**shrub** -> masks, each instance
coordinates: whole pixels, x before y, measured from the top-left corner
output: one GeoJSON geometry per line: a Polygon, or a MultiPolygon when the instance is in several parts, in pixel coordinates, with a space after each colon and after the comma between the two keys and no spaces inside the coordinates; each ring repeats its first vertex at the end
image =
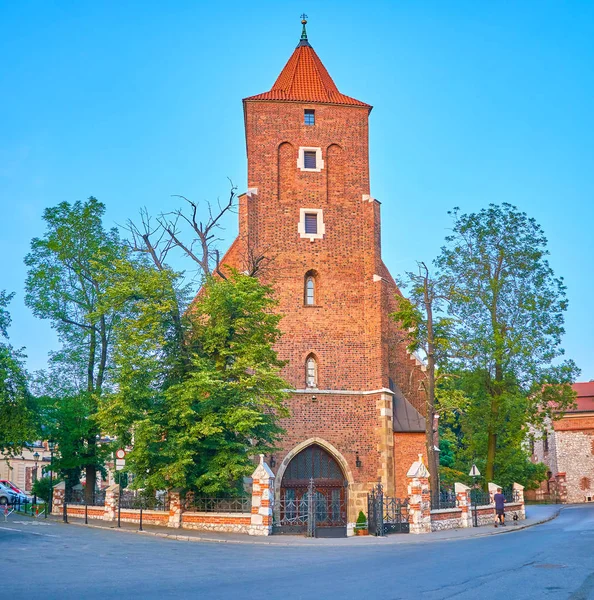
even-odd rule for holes
{"type": "Polygon", "coordinates": [[[367,529],[367,520],[365,514],[361,511],[360,511],[356,521],[356,524],[355,529],[367,529]]]}

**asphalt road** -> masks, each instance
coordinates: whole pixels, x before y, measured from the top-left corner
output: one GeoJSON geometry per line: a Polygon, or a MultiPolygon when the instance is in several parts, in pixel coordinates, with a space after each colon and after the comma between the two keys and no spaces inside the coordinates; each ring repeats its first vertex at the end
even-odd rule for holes
{"type": "Polygon", "coordinates": [[[558,518],[546,524],[507,534],[474,539],[409,544],[341,547],[321,546],[280,547],[242,544],[191,543],[76,526],[16,519],[0,524],[0,598],[38,598],[43,600],[156,598],[243,599],[372,599],[383,600],[418,599],[562,599],[581,600],[594,599],[594,506],[564,508],[558,518]]]}

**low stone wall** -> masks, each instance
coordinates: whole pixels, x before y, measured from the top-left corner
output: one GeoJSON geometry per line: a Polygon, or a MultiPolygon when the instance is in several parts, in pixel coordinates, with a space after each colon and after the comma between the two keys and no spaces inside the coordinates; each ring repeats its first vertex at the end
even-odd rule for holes
{"type": "Polygon", "coordinates": [[[200,512],[183,512],[181,516],[181,527],[185,529],[192,529],[196,530],[233,533],[248,533],[251,523],[251,513],[222,513],[200,512]]]}
{"type": "MultiPolygon", "coordinates": [[[[142,510],[142,517],[143,525],[153,525],[168,526],[169,516],[169,511],[142,510]]],[[[140,522],[140,509],[122,509],[120,511],[120,522],[136,523],[140,522]]],[[[116,521],[117,519],[117,511],[116,513],[116,521]]]]}
{"type": "Polygon", "coordinates": [[[447,509],[439,509],[431,511],[431,532],[451,529],[455,529],[463,527],[462,520],[462,509],[458,508],[451,508],[447,509]]]}
{"type": "MultiPolygon", "coordinates": [[[[495,504],[477,507],[478,519],[478,526],[493,525],[495,520],[495,504]]],[[[520,502],[516,502],[512,503],[506,503],[505,508],[505,518],[507,523],[513,521],[514,514],[516,514],[519,521],[525,519],[525,511],[524,504],[520,502]]],[[[471,510],[471,516],[474,520],[474,507],[471,510]]]]}
{"type": "MultiPolygon", "coordinates": [[[[81,518],[85,518],[85,506],[81,505],[67,504],[67,512],[68,516],[81,518]]],[[[87,508],[87,514],[88,518],[99,519],[103,520],[105,512],[103,505],[99,506],[90,506],[90,504],[87,508]]],[[[62,514],[62,511],[58,512],[53,510],[53,514],[62,514]]]]}

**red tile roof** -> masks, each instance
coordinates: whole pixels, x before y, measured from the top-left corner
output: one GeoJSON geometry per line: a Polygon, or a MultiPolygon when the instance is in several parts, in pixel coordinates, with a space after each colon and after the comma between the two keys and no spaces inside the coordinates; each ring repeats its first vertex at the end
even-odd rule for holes
{"type": "Polygon", "coordinates": [[[326,69],[312,47],[308,44],[300,44],[295,50],[274,84],[270,91],[246,98],[245,101],[260,100],[293,101],[313,102],[359,106],[371,109],[370,105],[340,93],[326,69]]]}
{"type": "Polygon", "coordinates": [[[589,382],[574,383],[572,387],[577,393],[577,400],[576,398],[577,408],[566,412],[573,412],[594,411],[594,380],[589,382]]]}

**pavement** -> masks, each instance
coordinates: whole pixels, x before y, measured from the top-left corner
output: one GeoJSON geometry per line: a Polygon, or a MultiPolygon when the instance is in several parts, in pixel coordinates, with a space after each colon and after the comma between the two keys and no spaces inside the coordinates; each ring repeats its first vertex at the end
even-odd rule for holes
{"type": "MultiPolygon", "coordinates": [[[[139,524],[121,523],[120,529],[113,523],[89,518],[86,526],[83,519],[68,517],[69,524],[104,529],[116,532],[144,535],[190,542],[203,542],[279,546],[339,546],[349,547],[354,546],[415,544],[451,540],[457,540],[505,534],[520,530],[543,523],[556,517],[559,513],[560,505],[528,505],[526,509],[526,520],[513,522],[509,520],[506,526],[495,528],[493,525],[451,530],[439,531],[421,535],[407,534],[393,534],[382,537],[368,536],[356,536],[345,538],[311,538],[295,535],[278,535],[262,537],[242,534],[215,532],[208,532],[186,529],[173,530],[160,526],[143,524],[143,530],[139,532],[139,524]]],[[[53,515],[52,520],[62,523],[63,518],[53,515]]]]}
{"type": "MultiPolygon", "coordinates": [[[[535,527],[451,540],[447,543],[438,535],[391,535],[386,542],[359,544],[364,538],[349,539],[341,546],[327,546],[327,539],[282,546],[255,544],[183,543],[148,535],[118,534],[106,529],[62,524],[51,519],[34,519],[11,515],[6,523],[0,522],[0,572],[2,576],[2,598],[42,597],[46,600],[82,599],[87,600],[167,599],[234,600],[308,600],[312,598],[339,600],[475,600],[479,598],[505,598],[511,600],[594,600],[594,505],[562,507],[559,517],[535,527]],[[410,540],[405,543],[390,543],[393,538],[410,540]]],[[[541,519],[554,514],[549,507],[533,507],[531,519],[541,519]]]]}

